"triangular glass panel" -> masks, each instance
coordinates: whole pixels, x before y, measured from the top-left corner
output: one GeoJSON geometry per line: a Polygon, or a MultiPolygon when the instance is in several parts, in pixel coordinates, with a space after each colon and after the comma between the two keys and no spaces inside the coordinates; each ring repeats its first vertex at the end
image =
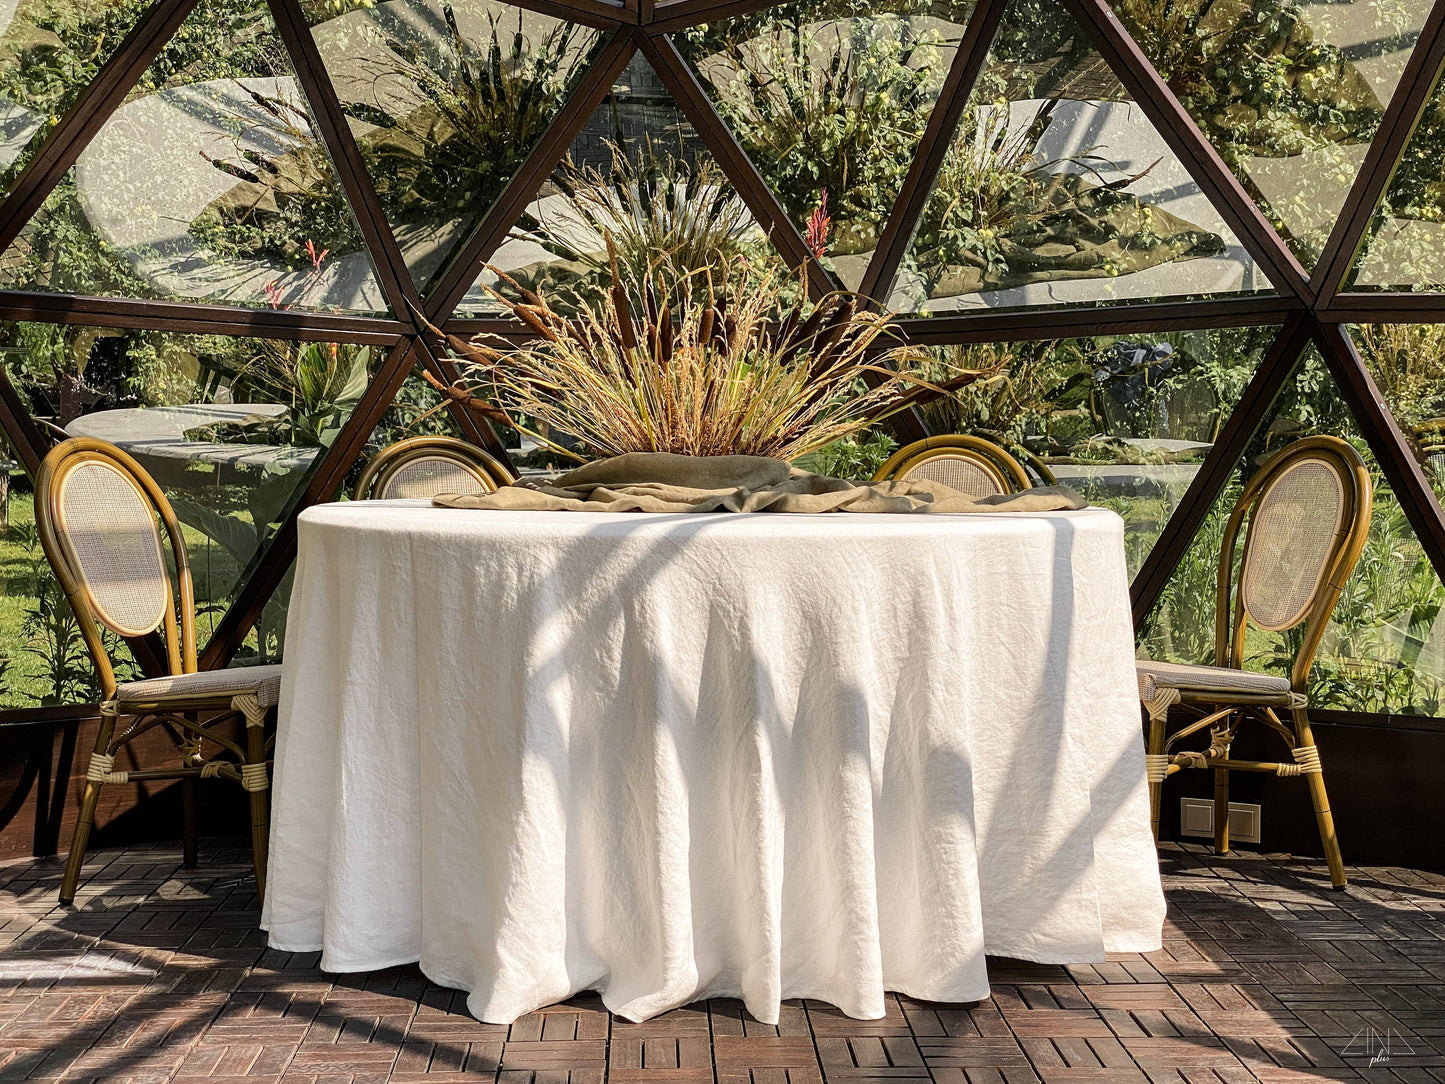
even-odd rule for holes
{"type": "Polygon", "coordinates": [[[145,0],[92,4],[57,3],[53,0],[25,3],[13,0],[0,11],[0,171],[0,192],[7,192],[42,141],[76,102],[150,6],[145,0]]]}
{"type": "Polygon", "coordinates": [[[1404,0],[1388,4],[1359,0],[1288,4],[1275,0],[1244,0],[1232,3],[1176,3],[1171,0],[1110,0],[1115,11],[1176,96],[1305,266],[1312,267],[1339,215],[1388,104],[1399,83],[1430,8],[1429,0],[1404,0]]]}
{"type": "MultiPolygon", "coordinates": [[[[388,445],[409,437],[424,435],[461,436],[441,397],[421,378],[419,365],[410,372],[365,444],[363,452],[346,476],[335,500],[350,500],[362,470],[371,457],[388,445]]],[[[230,665],[256,665],[280,662],[285,639],[286,618],[295,568],[293,563],[260,611],[255,623],[234,655],[230,665]]]]}
{"type": "Polygon", "coordinates": [[[848,289],[857,289],[904,181],[950,67],[973,6],[971,0],[930,5],[925,16],[911,0],[893,0],[869,6],[864,14],[844,14],[825,0],[802,0],[690,28],[673,38],[703,82],[719,112],[814,252],[848,289]]]}
{"type": "Polygon", "coordinates": [[[1041,481],[1052,477],[1082,493],[1091,503],[1112,508],[1125,520],[1129,575],[1134,576],[1183,496],[1279,329],[1264,327],[1094,337],[930,348],[944,375],[962,368],[998,369],[996,375],[922,407],[930,432],[979,435],[1008,447],[1041,481]]]}
{"type": "Polygon", "coordinates": [[[4,363],[12,382],[38,417],[72,435],[107,439],[135,456],[164,489],[185,532],[196,590],[198,641],[207,640],[240,586],[266,554],[275,535],[368,386],[386,348],[21,323],[9,325],[4,363]]]}
{"type": "Polygon", "coordinates": [[[886,305],[909,315],[942,315],[983,308],[1050,307],[1267,292],[1273,287],[1074,20],[1057,1],[1011,0],[915,232],[886,305]]]}
{"type": "MultiPolygon", "coordinates": [[[[594,291],[608,280],[604,233],[611,233],[626,268],[654,259],[666,252],[675,267],[697,271],[737,257],[756,268],[786,278],[784,265],[732,184],[723,173],[650,64],[638,52],[575,139],[567,155],[488,262],[521,284],[553,298],[594,291]]],[[[483,270],[457,309],[456,316],[498,316],[506,310],[486,289],[499,283],[494,272],[483,270]]]]}
{"type": "Polygon", "coordinates": [[[318,3],[308,6],[313,36],[356,139],[387,218],[418,289],[423,290],[482,218],[544,133],[596,55],[604,39],[599,31],[489,0],[393,0],[387,3],[341,8],[318,3]]]}
{"type": "Polygon", "coordinates": [[[1440,380],[1440,359],[1445,356],[1445,324],[1373,324],[1350,328],[1356,345],[1387,406],[1406,438],[1438,498],[1445,501],[1445,381],[1440,380]]]}
{"type": "MultiPolygon", "coordinates": [[[[1369,712],[1439,716],[1445,694],[1445,588],[1425,553],[1317,351],[1311,348],[1302,360],[1212,508],[1140,633],[1141,651],[1152,659],[1213,664],[1216,572],[1225,527],[1231,511],[1249,477],[1268,456],[1297,438],[1323,432],[1347,438],[1368,464],[1375,486],[1372,521],[1365,549],[1335,609],[1311,672],[1309,692],[1312,707],[1369,712]]],[[[1276,634],[1251,627],[1246,641],[1245,666],[1250,669],[1288,676],[1302,635],[1301,628],[1276,634]]]]}
{"type": "Polygon", "coordinates": [[[1434,292],[1445,290],[1445,80],[1438,78],[1428,101],[1395,166],[1343,288],[1366,291],[1387,290],[1434,292]]]}
{"type": "Polygon", "coordinates": [[[357,224],[264,4],[201,0],[122,105],[106,122],[36,215],[0,260],[0,284],[6,288],[116,297],[194,300],[250,307],[376,313],[387,311],[357,224]]]}

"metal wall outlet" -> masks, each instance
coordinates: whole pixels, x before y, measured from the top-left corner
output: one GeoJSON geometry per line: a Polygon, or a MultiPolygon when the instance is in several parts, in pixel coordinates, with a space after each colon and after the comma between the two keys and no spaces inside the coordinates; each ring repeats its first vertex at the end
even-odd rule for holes
{"type": "MultiPolygon", "coordinates": [[[[1181,807],[1180,814],[1181,834],[1187,836],[1200,836],[1212,839],[1214,835],[1214,804],[1212,799],[1188,798],[1180,798],[1181,807]]],[[[1257,804],[1230,802],[1229,807],[1229,835],[1232,842],[1258,844],[1260,840],[1261,806],[1257,804]]]]}

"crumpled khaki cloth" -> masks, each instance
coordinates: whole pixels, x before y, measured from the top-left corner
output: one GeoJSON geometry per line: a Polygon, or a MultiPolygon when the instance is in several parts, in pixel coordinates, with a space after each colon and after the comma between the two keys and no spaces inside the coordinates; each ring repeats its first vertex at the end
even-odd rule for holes
{"type": "Polygon", "coordinates": [[[918,480],[860,484],[799,470],[780,460],[749,456],[695,457],[664,453],[630,453],[589,464],[556,478],[539,480],[524,479],[485,495],[437,495],[432,503],[455,508],[605,512],[950,513],[1059,511],[1085,508],[1087,503],[1069,487],[1041,487],[1019,493],[978,499],[936,482],[918,480]]]}

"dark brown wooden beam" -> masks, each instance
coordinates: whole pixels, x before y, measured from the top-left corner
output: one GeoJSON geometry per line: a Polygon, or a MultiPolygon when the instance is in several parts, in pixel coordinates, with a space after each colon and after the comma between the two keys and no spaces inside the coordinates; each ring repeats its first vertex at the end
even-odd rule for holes
{"type": "Polygon", "coordinates": [[[620,32],[607,43],[516,174],[512,177],[468,241],[458,249],[442,272],[436,278],[423,307],[428,319],[439,324],[449,318],[481,271],[483,263],[495,252],[525,209],[566,154],[572,142],[607,94],[637,48],[631,32],[620,32]]]}
{"type": "Polygon", "coordinates": [[[307,341],[342,341],[363,344],[391,344],[408,326],[390,318],[339,315],[329,313],[164,301],[146,301],[24,291],[0,291],[0,319],[106,327],[157,330],[188,334],[210,334],[265,337],[307,341]]]}
{"type": "Polygon", "coordinates": [[[1008,0],[979,0],[959,45],[909,169],[860,286],[859,293],[885,304],[900,264],[911,241],[917,223],[930,197],[938,174],[950,150],[960,120],[989,51],[1008,0]]]}
{"type": "Polygon", "coordinates": [[[396,317],[411,328],[413,306],[421,302],[363,160],[298,0],[267,0],[280,37],[289,54],[319,132],[329,151],[336,175],[350,203],[379,284],[396,317]]]}
{"type": "Polygon", "coordinates": [[[576,23],[611,32],[624,24],[634,24],[637,18],[636,13],[623,3],[611,3],[606,0],[507,0],[510,5],[544,14],[567,22],[576,23]]]}
{"type": "Polygon", "coordinates": [[[1141,628],[1176,568],[1266,416],[1312,335],[1308,317],[1300,313],[1289,315],[1220,434],[1131,584],[1131,606],[1136,629],[1141,628]]]}
{"type": "Polygon", "coordinates": [[[0,365],[0,427],[27,474],[33,478],[37,475],[41,461],[49,448],[49,443],[30,417],[28,405],[21,398],[10,381],[4,368],[0,365]]]}
{"type": "Polygon", "coordinates": [[[1339,384],[1344,397],[1395,496],[1438,575],[1445,581],[1445,516],[1435,492],[1403,433],[1396,422],[1345,326],[1315,322],[1315,336],[1326,365],[1339,384]]]}
{"type": "Polygon", "coordinates": [[[701,0],[662,0],[654,5],[651,19],[645,24],[650,33],[668,33],[698,24],[716,22],[775,6],[776,0],[701,0]]]}
{"type": "Polygon", "coordinates": [[[1262,297],[1246,296],[1235,299],[1119,306],[1066,307],[1044,310],[976,310],[958,315],[897,319],[898,339],[911,344],[934,345],[1020,341],[1101,335],[1274,325],[1304,310],[1295,300],[1276,296],[1262,297]]]}
{"type": "Polygon", "coordinates": [[[298,515],[308,507],[334,498],[371,434],[412,369],[412,341],[410,337],[394,345],[330,449],[323,456],[285,521],[281,524],[244,582],[238,588],[234,602],[223,616],[197,663],[201,670],[223,668],[232,658],[295,559],[298,515]]]}
{"type": "Polygon", "coordinates": [[[5,709],[0,709],[0,727],[23,726],[52,727],[99,719],[99,704],[67,704],[5,709]]]}
{"type": "Polygon", "coordinates": [[[1397,162],[1431,96],[1445,57],[1445,0],[1435,0],[1386,111],[1366,153],[1359,172],[1319,258],[1310,284],[1319,308],[1332,308],[1343,280],[1363,242],[1375,209],[1386,189],[1397,162]]]}
{"type": "Polygon", "coordinates": [[[731,181],[756,220],[775,248],[791,268],[806,267],[810,293],[816,298],[837,290],[840,286],[811,255],[801,233],[742,147],[717,112],[699,79],[668,37],[642,36],[640,48],[701,138],[705,146],[731,181]]]}
{"type": "Polygon", "coordinates": [[[1333,296],[1330,306],[1316,309],[1316,314],[1322,322],[1356,324],[1379,323],[1445,323],[1445,294],[1429,293],[1409,294],[1338,293],[1333,296]]]}
{"type": "Polygon", "coordinates": [[[115,55],[101,67],[96,77],[52,131],[21,173],[0,210],[0,253],[9,248],[26,223],[39,211],[49,194],[145,72],[148,66],[194,7],[196,0],[161,0],[144,15],[120,45],[115,55]]]}
{"type": "Polygon", "coordinates": [[[1062,0],[1089,35],[1102,57],[1217,211],[1268,276],[1277,291],[1308,301],[1313,297],[1307,273],[1186,110],[1171,93],[1144,53],[1126,32],[1106,0],[1062,0]]]}

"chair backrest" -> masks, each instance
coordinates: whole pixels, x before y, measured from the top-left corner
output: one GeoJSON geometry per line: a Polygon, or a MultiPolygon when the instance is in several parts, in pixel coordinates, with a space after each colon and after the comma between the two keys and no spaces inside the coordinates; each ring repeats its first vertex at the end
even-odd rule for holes
{"type": "Polygon", "coordinates": [[[37,528],[43,548],[76,617],[108,700],[117,686],[100,631],[101,626],[125,637],[140,637],[163,629],[171,673],[196,671],[193,588],[182,532],[166,497],[147,472],[131,456],[109,443],[89,438],[71,438],[56,446],[44,459],[36,479],[35,498],[37,528]],[[179,584],[173,586],[164,556],[168,544],[179,584]]]}
{"type": "Polygon", "coordinates": [[[1023,466],[1005,449],[985,439],[967,435],[943,435],[929,437],[909,444],[892,456],[875,475],[874,481],[918,478],[937,482],[977,498],[1016,492],[1030,488],[1033,483],[1023,466]]]}
{"type": "Polygon", "coordinates": [[[430,498],[443,493],[474,494],[490,492],[515,480],[515,475],[507,466],[480,448],[455,438],[440,436],[420,436],[406,439],[384,448],[368,464],[355,489],[354,499],[430,498]]]}
{"type": "Polygon", "coordinates": [[[1302,692],[1331,613],[1366,543],[1374,496],[1369,472],[1358,454],[1344,439],[1318,435],[1298,441],[1277,452],[1256,472],[1235,506],[1226,529],[1217,576],[1216,660],[1219,665],[1242,666],[1247,623],[1267,631],[1284,631],[1308,622],[1292,674],[1292,687],[1302,692]],[[1235,558],[1239,533],[1247,517],[1248,523],[1235,581],[1235,558]]]}

